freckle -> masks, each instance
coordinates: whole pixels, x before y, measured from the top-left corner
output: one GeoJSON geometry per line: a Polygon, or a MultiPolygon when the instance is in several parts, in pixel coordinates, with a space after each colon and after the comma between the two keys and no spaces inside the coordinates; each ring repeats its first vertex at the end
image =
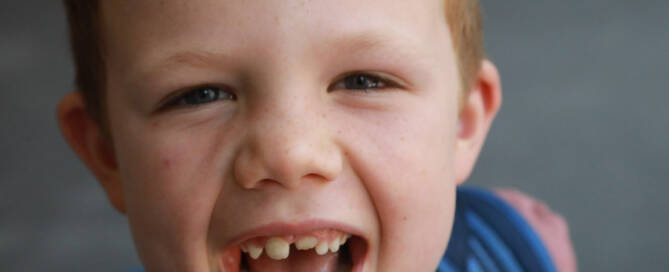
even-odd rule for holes
{"type": "Polygon", "coordinates": [[[278,16],[275,16],[274,18],[274,22],[277,23],[279,23],[279,19],[278,16]]]}
{"type": "Polygon", "coordinates": [[[404,137],[401,137],[400,140],[401,141],[403,142],[405,139],[404,137]]]}
{"type": "Polygon", "coordinates": [[[327,114],[323,113],[322,116],[324,118],[328,117],[327,116],[327,114]]]}

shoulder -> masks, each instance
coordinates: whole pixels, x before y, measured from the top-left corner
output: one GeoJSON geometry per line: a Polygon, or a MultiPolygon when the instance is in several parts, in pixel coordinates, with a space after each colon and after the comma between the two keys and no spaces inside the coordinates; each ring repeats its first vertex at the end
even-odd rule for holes
{"type": "Polygon", "coordinates": [[[573,253],[566,229],[566,224],[560,216],[553,213],[542,203],[517,191],[511,190],[490,190],[466,186],[460,186],[457,191],[455,218],[450,242],[439,271],[569,271],[576,271],[563,268],[570,262],[564,262],[565,256],[572,256],[571,263],[576,264],[573,260],[573,253]],[[554,232],[558,230],[567,235],[559,235],[566,239],[553,239],[562,243],[546,240],[542,235],[547,235],[555,238],[554,232]],[[555,247],[563,249],[558,255],[553,256],[555,247]],[[559,243],[561,247],[554,246],[559,243]],[[545,225],[551,225],[548,229],[545,225]]]}
{"type": "Polygon", "coordinates": [[[576,261],[571,240],[569,234],[569,229],[566,220],[559,214],[553,211],[543,202],[514,189],[501,188],[493,190],[494,194],[502,199],[513,207],[531,226],[540,238],[549,252],[558,271],[567,272],[571,272],[576,271],[576,261]]]}

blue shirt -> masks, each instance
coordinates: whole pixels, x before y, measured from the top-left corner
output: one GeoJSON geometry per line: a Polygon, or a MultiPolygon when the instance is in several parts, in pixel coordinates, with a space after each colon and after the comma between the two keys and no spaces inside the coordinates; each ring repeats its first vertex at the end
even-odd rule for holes
{"type": "Polygon", "coordinates": [[[538,236],[532,228],[514,208],[492,193],[486,190],[472,187],[458,187],[456,197],[456,209],[453,228],[447,250],[438,268],[437,272],[477,272],[481,271],[492,272],[519,272],[524,271],[535,272],[556,272],[555,267],[547,250],[538,236]]]}

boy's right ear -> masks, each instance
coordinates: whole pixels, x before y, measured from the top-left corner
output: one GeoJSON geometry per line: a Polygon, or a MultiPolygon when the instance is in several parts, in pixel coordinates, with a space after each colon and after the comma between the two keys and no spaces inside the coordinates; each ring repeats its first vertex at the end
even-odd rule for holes
{"type": "Polygon", "coordinates": [[[58,122],[61,130],[66,140],[74,151],[93,173],[106,191],[109,199],[115,208],[121,213],[125,213],[125,209],[122,186],[112,142],[108,138],[103,135],[99,124],[92,120],[87,110],[85,99],[80,91],[74,91],[63,97],[58,106],[57,111],[58,122]]]}

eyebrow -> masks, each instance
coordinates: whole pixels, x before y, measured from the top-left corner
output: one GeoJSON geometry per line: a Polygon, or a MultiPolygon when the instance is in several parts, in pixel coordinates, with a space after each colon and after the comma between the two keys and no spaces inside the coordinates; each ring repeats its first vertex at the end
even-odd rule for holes
{"type": "Polygon", "coordinates": [[[201,50],[193,50],[191,51],[186,51],[178,52],[162,60],[157,62],[158,63],[152,66],[157,68],[155,69],[150,69],[147,71],[164,70],[168,70],[176,66],[187,66],[205,68],[212,68],[231,61],[231,57],[225,53],[218,53],[201,50]]]}
{"type": "MultiPolygon", "coordinates": [[[[318,51],[321,55],[328,51],[336,50],[335,59],[339,54],[354,55],[370,54],[383,56],[386,61],[396,61],[401,60],[404,65],[416,64],[421,60],[426,60],[427,54],[421,54],[419,43],[413,42],[405,36],[404,39],[400,39],[395,36],[385,33],[382,34],[377,31],[363,31],[351,33],[341,34],[322,42],[312,44],[309,49],[318,51]],[[319,48],[328,48],[324,50],[319,48]],[[322,45],[328,45],[324,47],[322,45]]],[[[162,72],[171,70],[175,67],[181,67],[185,66],[205,69],[220,67],[228,63],[232,63],[234,60],[232,56],[225,52],[217,52],[201,50],[191,50],[178,52],[158,61],[143,72],[140,78],[145,78],[162,74],[162,72]]]]}
{"type": "Polygon", "coordinates": [[[372,51],[376,49],[382,49],[391,45],[392,45],[394,40],[386,34],[380,34],[376,32],[357,32],[357,33],[341,35],[331,40],[328,44],[333,44],[335,48],[345,48],[349,51],[372,51]]]}
{"type": "Polygon", "coordinates": [[[344,34],[336,37],[327,43],[337,50],[341,49],[341,52],[360,54],[378,53],[386,58],[401,60],[407,64],[413,63],[418,60],[425,60],[428,54],[421,51],[425,46],[420,46],[420,42],[400,33],[388,33],[377,31],[366,31],[364,32],[358,32],[350,34],[344,34]]]}

